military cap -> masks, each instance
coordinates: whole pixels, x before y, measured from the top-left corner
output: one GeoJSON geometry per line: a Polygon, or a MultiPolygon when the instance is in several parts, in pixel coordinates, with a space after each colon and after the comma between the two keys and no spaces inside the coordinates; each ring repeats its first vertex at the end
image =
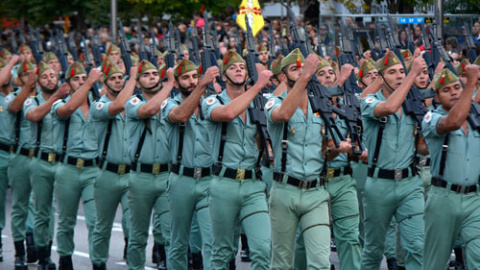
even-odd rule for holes
{"type": "Polygon", "coordinates": [[[25,51],[31,51],[31,48],[27,45],[23,44],[25,45],[21,45],[19,49],[20,54],[21,53],[25,51]]]}
{"type": "Polygon", "coordinates": [[[5,56],[10,56],[11,54],[11,52],[4,48],[0,51],[0,58],[7,57],[5,56]]]}
{"type": "Polygon", "coordinates": [[[41,74],[47,70],[52,69],[45,61],[40,61],[37,66],[36,73],[40,78],[41,74]]]}
{"type": "Polygon", "coordinates": [[[166,65],[164,64],[162,64],[159,69],[160,78],[163,79],[167,77],[166,70],[166,65]]]}
{"type": "Polygon", "coordinates": [[[319,65],[317,67],[316,71],[320,70],[322,68],[327,66],[331,66],[331,63],[328,62],[321,57],[320,56],[316,56],[320,59],[319,65]]]}
{"type": "Polygon", "coordinates": [[[467,59],[463,59],[456,67],[456,71],[459,76],[463,74],[462,73],[466,72],[465,71],[466,66],[470,64],[470,63],[467,59]]]}
{"type": "Polygon", "coordinates": [[[478,56],[475,60],[473,64],[476,65],[480,66],[480,56],[478,56]]]}
{"type": "Polygon", "coordinates": [[[136,52],[131,52],[130,57],[131,57],[132,65],[134,65],[138,64],[139,60],[139,58],[138,54],[134,53],[136,52]]]}
{"type": "Polygon", "coordinates": [[[65,75],[65,79],[68,80],[73,77],[77,75],[84,74],[86,74],[86,70],[84,69],[83,65],[76,61],[69,66],[65,75]]]}
{"type": "Polygon", "coordinates": [[[25,73],[29,71],[35,71],[35,67],[36,68],[34,64],[27,60],[23,61],[22,61],[18,67],[17,72],[18,77],[21,77],[23,73],[25,73]]]}
{"type": "Polygon", "coordinates": [[[434,77],[434,90],[437,91],[442,87],[455,82],[460,80],[459,79],[459,78],[448,69],[444,69],[441,74],[435,74],[434,77]]]}
{"type": "Polygon", "coordinates": [[[107,55],[108,55],[112,52],[116,51],[120,52],[119,46],[118,48],[116,45],[112,44],[110,44],[107,49],[107,55]]]}
{"type": "Polygon", "coordinates": [[[404,59],[405,59],[409,57],[412,57],[413,56],[410,50],[408,49],[403,49],[401,50],[401,54],[403,58],[404,59]]]}
{"type": "Polygon", "coordinates": [[[375,69],[375,64],[372,60],[368,59],[365,59],[360,67],[359,71],[357,75],[357,80],[361,80],[363,77],[365,75],[372,70],[375,69]]]}
{"type": "Polygon", "coordinates": [[[138,68],[137,79],[144,73],[148,70],[154,69],[157,70],[157,68],[150,62],[146,60],[142,60],[140,63],[138,68]]]}
{"type": "Polygon", "coordinates": [[[178,77],[184,74],[185,73],[195,70],[197,70],[198,67],[192,62],[191,61],[186,59],[182,59],[179,63],[178,62],[174,68],[174,76],[177,77],[178,77]]]}
{"type": "Polygon", "coordinates": [[[299,67],[301,67],[301,64],[304,63],[305,60],[301,52],[297,47],[296,49],[290,52],[281,62],[281,69],[283,69],[288,66],[292,64],[296,64],[299,67]]]}
{"type": "Polygon", "coordinates": [[[44,61],[47,63],[53,60],[58,60],[57,56],[52,52],[48,52],[44,58],[44,61]]]}
{"type": "Polygon", "coordinates": [[[231,65],[238,62],[245,63],[245,60],[236,52],[232,50],[229,50],[225,55],[223,60],[222,71],[223,72],[228,69],[231,65]]]}
{"type": "Polygon", "coordinates": [[[258,45],[257,51],[260,52],[264,51],[268,51],[267,47],[262,44],[258,45]]]}
{"type": "Polygon", "coordinates": [[[107,59],[103,64],[101,69],[103,73],[103,80],[105,81],[112,75],[116,73],[120,73],[123,74],[123,72],[116,64],[111,61],[107,59]]]}
{"type": "Polygon", "coordinates": [[[395,54],[391,51],[389,51],[387,55],[380,59],[376,62],[376,67],[379,72],[381,72],[390,67],[394,65],[399,64],[401,63],[395,54]]]}
{"type": "Polygon", "coordinates": [[[274,76],[276,76],[281,73],[281,63],[283,59],[284,59],[282,55],[279,55],[272,63],[270,68],[274,76]]]}

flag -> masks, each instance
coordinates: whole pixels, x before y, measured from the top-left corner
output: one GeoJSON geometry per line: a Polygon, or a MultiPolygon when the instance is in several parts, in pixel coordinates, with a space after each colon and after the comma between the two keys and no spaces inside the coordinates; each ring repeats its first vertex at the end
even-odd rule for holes
{"type": "Polygon", "coordinates": [[[258,0],[242,0],[242,3],[240,5],[238,14],[243,16],[237,16],[236,22],[238,26],[242,29],[246,31],[246,27],[245,14],[247,14],[250,25],[252,30],[252,34],[255,36],[263,29],[264,25],[264,20],[258,0]]]}

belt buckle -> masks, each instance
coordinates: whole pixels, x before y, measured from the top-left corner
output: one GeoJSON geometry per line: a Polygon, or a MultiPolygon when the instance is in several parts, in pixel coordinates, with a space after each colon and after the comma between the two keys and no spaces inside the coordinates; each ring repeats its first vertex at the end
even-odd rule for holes
{"type": "Polygon", "coordinates": [[[80,169],[84,167],[84,159],[80,158],[78,158],[76,163],[76,167],[80,169]]]}
{"type": "Polygon", "coordinates": [[[32,158],[33,157],[35,153],[35,149],[29,149],[28,156],[30,158],[32,158]]]}
{"type": "Polygon", "coordinates": [[[419,158],[419,166],[426,166],[427,162],[427,157],[423,156],[419,158]]]}
{"type": "Polygon", "coordinates": [[[155,175],[160,173],[160,164],[158,163],[154,163],[152,166],[152,174],[156,174],[155,175]]]}
{"type": "Polygon", "coordinates": [[[119,166],[118,164],[117,174],[123,174],[121,175],[125,174],[126,170],[126,165],[124,164],[120,164],[119,166]]]}
{"type": "Polygon", "coordinates": [[[198,179],[202,177],[202,169],[204,168],[200,168],[196,167],[198,168],[193,168],[194,172],[193,170],[193,177],[194,179],[198,179]]]}
{"type": "Polygon", "coordinates": [[[50,163],[54,163],[56,160],[56,153],[48,153],[48,162],[50,163]]]}
{"type": "Polygon", "coordinates": [[[236,176],[236,180],[241,181],[243,181],[245,178],[245,174],[246,170],[244,169],[237,169],[236,176]]]}
{"type": "Polygon", "coordinates": [[[305,189],[309,187],[309,181],[304,180],[300,180],[298,187],[301,189],[305,189]]]}
{"type": "Polygon", "coordinates": [[[402,180],[403,178],[403,170],[401,169],[394,169],[394,180],[399,181],[397,180],[402,180]]]}
{"type": "Polygon", "coordinates": [[[15,146],[13,145],[12,144],[9,148],[9,153],[11,153],[15,152],[15,146]]]}
{"type": "Polygon", "coordinates": [[[334,178],[335,168],[328,168],[327,171],[326,177],[330,179],[333,178],[334,178]]]}
{"type": "Polygon", "coordinates": [[[463,185],[458,185],[457,188],[456,187],[454,191],[458,193],[465,194],[466,194],[466,191],[468,187],[463,185]]]}

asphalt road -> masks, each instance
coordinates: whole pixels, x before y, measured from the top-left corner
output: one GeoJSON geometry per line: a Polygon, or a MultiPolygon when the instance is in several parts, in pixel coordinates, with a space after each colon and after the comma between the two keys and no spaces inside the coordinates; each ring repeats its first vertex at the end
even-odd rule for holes
{"type": "MultiPolygon", "coordinates": [[[[84,217],[83,207],[80,205],[77,217],[77,224],[75,228],[75,252],[73,256],[73,262],[75,270],[82,270],[93,269],[89,257],[87,239],[88,233],[84,217]]],[[[107,269],[112,270],[124,270],[128,269],[123,258],[124,238],[121,225],[121,211],[117,210],[115,221],[113,228],[112,237],[110,243],[109,259],[107,263],[107,269]]],[[[10,221],[11,199],[10,194],[7,199],[7,214],[6,227],[2,232],[3,252],[4,262],[0,262],[0,270],[14,270],[14,258],[15,252],[11,236],[10,221]]],[[[155,266],[151,261],[151,252],[153,245],[153,236],[149,238],[147,249],[147,260],[145,269],[150,270],[156,269],[155,266]]],[[[250,264],[241,262],[239,256],[237,256],[237,270],[246,270],[250,269],[250,264]]],[[[54,240],[52,255],[52,260],[58,265],[58,254],[55,252],[56,248],[56,241],[54,240]]],[[[332,251],[331,258],[331,262],[335,265],[336,269],[340,269],[338,265],[338,258],[336,253],[332,251]]],[[[29,270],[36,270],[37,266],[35,262],[29,265],[29,270]]],[[[381,270],[388,270],[384,260],[381,270]]]]}

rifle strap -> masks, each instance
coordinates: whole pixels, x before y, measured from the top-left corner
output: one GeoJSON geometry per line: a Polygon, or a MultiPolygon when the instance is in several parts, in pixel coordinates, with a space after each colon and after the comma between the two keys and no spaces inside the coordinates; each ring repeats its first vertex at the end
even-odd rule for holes
{"type": "Polygon", "coordinates": [[[281,173],[286,173],[287,154],[288,152],[288,121],[283,123],[283,132],[281,144],[282,153],[281,160],[281,173]]]}
{"type": "Polygon", "coordinates": [[[66,152],[68,140],[69,128],[70,121],[70,117],[65,120],[64,134],[63,139],[62,152],[62,156],[61,160],[66,156],[66,152]]]}
{"type": "MultiPolygon", "coordinates": [[[[223,159],[224,150],[226,141],[227,133],[227,128],[228,122],[222,122],[221,133],[220,144],[218,158],[218,165],[221,166],[223,159]]],[[[222,98],[217,95],[216,97],[223,106],[224,104],[224,102],[222,98]]]]}
{"type": "MultiPolygon", "coordinates": [[[[143,120],[144,124],[144,129],[142,133],[139,141],[137,147],[134,157],[133,163],[131,164],[137,164],[141,150],[142,150],[146,136],[147,130],[151,135],[152,133],[152,132],[149,125],[149,118],[147,118],[143,120]]],[[[139,99],[143,101],[144,99],[142,95],[136,95],[139,99]]]]}
{"type": "MultiPolygon", "coordinates": [[[[41,139],[42,127],[43,123],[43,119],[41,119],[41,120],[37,122],[37,129],[36,144],[35,144],[37,149],[41,148],[40,147],[41,139]]],[[[36,97],[35,95],[34,99],[36,102],[37,106],[40,105],[37,95],[36,97]]]]}
{"type": "Polygon", "coordinates": [[[107,152],[109,143],[114,119],[113,120],[112,118],[108,120],[108,123],[105,138],[103,147],[102,154],[100,158],[101,162],[102,161],[106,160],[107,152]]]}
{"type": "MultiPolygon", "coordinates": [[[[20,132],[20,128],[21,116],[23,109],[19,109],[21,110],[16,114],[15,131],[15,149],[17,149],[19,140],[20,132]]],[[[17,96],[17,93],[14,93],[14,96],[17,96]]]]}
{"type": "Polygon", "coordinates": [[[385,117],[380,118],[379,122],[379,126],[378,130],[376,143],[374,152],[373,159],[372,168],[375,168],[377,164],[380,150],[381,144],[383,137],[385,126],[387,122],[387,116],[383,116],[385,117]]]}
{"type": "Polygon", "coordinates": [[[447,153],[448,149],[449,135],[451,133],[447,133],[444,140],[442,147],[442,151],[441,155],[439,173],[439,177],[443,178],[446,161],[447,153]]]}
{"type": "MultiPolygon", "coordinates": [[[[183,154],[184,135],[185,131],[186,123],[180,122],[179,125],[179,141],[177,155],[177,159],[176,164],[181,165],[181,162],[183,154]]],[[[178,101],[174,100],[179,106],[180,104],[178,101]]]]}

